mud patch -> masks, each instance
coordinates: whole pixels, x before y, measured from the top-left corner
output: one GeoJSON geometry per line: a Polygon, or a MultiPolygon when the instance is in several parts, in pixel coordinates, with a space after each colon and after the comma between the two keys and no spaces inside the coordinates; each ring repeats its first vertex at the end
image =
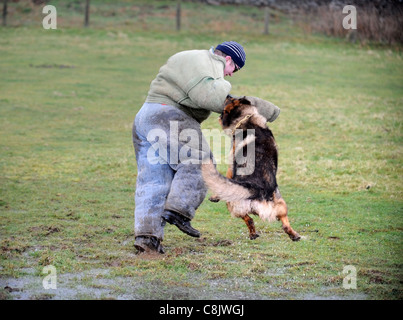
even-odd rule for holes
{"type": "Polygon", "coordinates": [[[95,269],[90,271],[74,274],[70,273],[57,276],[57,289],[45,289],[42,284],[43,278],[39,276],[30,275],[15,279],[13,278],[0,280],[0,290],[6,293],[9,299],[20,300],[38,300],[47,299],[51,300],[104,299],[133,300],[164,300],[162,299],[175,300],[238,299],[263,299],[268,298],[253,291],[239,289],[249,287],[249,283],[239,279],[233,280],[203,280],[198,276],[191,276],[174,285],[166,283],[165,279],[146,281],[141,276],[131,277],[109,277],[109,270],[95,269]]]}
{"type": "Polygon", "coordinates": [[[317,300],[324,299],[328,300],[355,299],[367,299],[364,294],[354,294],[347,296],[338,296],[325,289],[318,293],[302,295],[268,285],[264,287],[257,288],[253,281],[245,278],[235,279],[207,279],[197,272],[188,274],[179,282],[168,282],[164,279],[145,280],[142,276],[125,277],[121,276],[112,276],[109,269],[94,269],[78,273],[69,273],[57,275],[57,289],[45,289],[42,282],[44,277],[35,275],[34,272],[20,278],[0,278],[0,298],[4,299],[25,300],[87,300],[106,299],[129,300],[179,300],[246,300],[251,299],[256,300],[279,299],[312,299],[317,300]]]}

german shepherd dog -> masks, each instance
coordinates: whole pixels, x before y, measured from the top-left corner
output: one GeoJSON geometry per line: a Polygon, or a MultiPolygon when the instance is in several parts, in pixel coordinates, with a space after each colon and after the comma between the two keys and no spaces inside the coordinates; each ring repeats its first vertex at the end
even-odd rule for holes
{"type": "Polygon", "coordinates": [[[227,202],[227,207],[233,217],[239,217],[244,220],[249,230],[249,237],[252,241],[259,236],[256,232],[253,219],[248,214],[258,215],[261,219],[269,221],[281,220],[283,229],[294,242],[300,240],[300,235],[292,229],[287,216],[287,206],[280,193],[276,179],[278,156],[277,148],[273,134],[266,124],[266,119],[258,113],[256,108],[245,98],[235,99],[229,96],[225,102],[225,107],[219,119],[224,132],[232,138],[231,159],[232,163],[228,169],[226,177],[220,175],[213,162],[202,164],[202,174],[206,185],[214,194],[209,200],[215,202],[222,200],[227,202]],[[254,170],[249,174],[241,174],[242,170],[245,170],[245,166],[251,165],[251,159],[247,157],[245,163],[237,163],[236,159],[238,153],[246,154],[248,145],[254,142],[255,147],[254,158],[254,170]],[[242,135],[239,140],[238,134],[242,135]]]}

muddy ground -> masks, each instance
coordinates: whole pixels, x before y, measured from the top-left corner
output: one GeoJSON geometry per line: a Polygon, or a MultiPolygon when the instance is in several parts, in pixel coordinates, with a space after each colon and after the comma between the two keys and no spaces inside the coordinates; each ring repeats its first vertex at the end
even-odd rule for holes
{"type": "Polygon", "coordinates": [[[253,283],[247,279],[204,279],[199,275],[188,276],[182,283],[167,286],[166,281],[153,280],[147,281],[140,277],[111,277],[109,269],[95,269],[78,273],[69,273],[57,275],[56,289],[45,289],[43,285],[44,276],[35,276],[35,270],[24,270],[27,275],[19,278],[0,278],[0,298],[18,300],[82,300],[91,299],[144,300],[258,300],[274,299],[337,300],[350,299],[360,300],[368,298],[363,294],[355,292],[343,296],[339,296],[329,293],[329,288],[323,288],[320,293],[312,293],[304,294],[288,292],[284,290],[268,286],[257,290],[253,283]]]}

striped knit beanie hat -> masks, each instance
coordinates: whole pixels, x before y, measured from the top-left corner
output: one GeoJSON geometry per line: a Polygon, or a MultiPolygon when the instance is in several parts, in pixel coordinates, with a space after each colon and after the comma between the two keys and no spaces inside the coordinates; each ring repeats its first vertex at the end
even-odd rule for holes
{"type": "Polygon", "coordinates": [[[239,68],[241,68],[245,65],[246,56],[245,52],[242,46],[238,43],[234,41],[230,41],[228,42],[224,42],[216,47],[216,49],[230,56],[235,63],[239,68]]]}

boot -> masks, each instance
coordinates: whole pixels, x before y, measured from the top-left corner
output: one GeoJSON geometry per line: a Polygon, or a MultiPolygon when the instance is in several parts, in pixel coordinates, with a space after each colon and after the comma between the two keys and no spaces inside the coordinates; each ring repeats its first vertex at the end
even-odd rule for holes
{"type": "Polygon", "coordinates": [[[190,223],[190,219],[187,218],[175,212],[170,211],[166,210],[162,216],[163,220],[178,227],[178,229],[190,236],[195,237],[200,237],[201,233],[197,230],[192,227],[190,223]]]}
{"type": "Polygon", "coordinates": [[[144,252],[149,253],[155,252],[157,253],[164,254],[165,252],[160,240],[155,237],[151,236],[139,236],[135,238],[135,243],[134,245],[140,254],[144,252]]]}

